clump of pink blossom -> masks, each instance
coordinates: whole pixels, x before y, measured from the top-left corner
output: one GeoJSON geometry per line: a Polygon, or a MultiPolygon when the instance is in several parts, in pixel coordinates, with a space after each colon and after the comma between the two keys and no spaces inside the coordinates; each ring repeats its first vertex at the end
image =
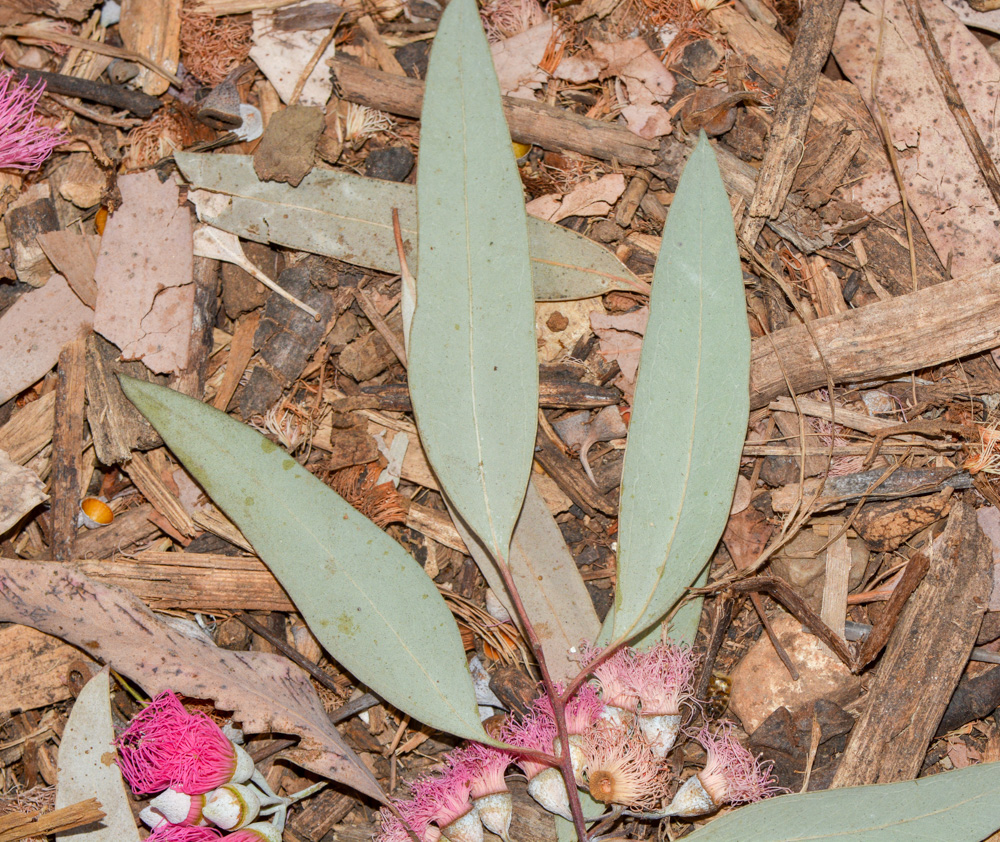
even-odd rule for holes
{"type": "Polygon", "coordinates": [[[158,793],[168,788],[190,795],[205,793],[231,781],[244,782],[253,774],[254,765],[248,754],[229,740],[218,725],[205,714],[188,712],[172,692],[164,691],[133,719],[117,741],[120,768],[123,776],[136,794],[158,793]]]}
{"type": "Polygon", "coordinates": [[[18,80],[12,72],[0,74],[0,168],[27,171],[37,169],[50,155],[54,148],[64,141],[64,132],[43,123],[34,111],[44,90],[44,83],[40,82],[33,87],[24,79],[18,80]]]}

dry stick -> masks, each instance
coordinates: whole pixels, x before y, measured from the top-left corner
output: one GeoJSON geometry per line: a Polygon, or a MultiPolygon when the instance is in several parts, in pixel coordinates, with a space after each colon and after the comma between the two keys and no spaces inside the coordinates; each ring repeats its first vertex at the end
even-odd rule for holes
{"type": "Polygon", "coordinates": [[[28,26],[16,26],[12,27],[0,27],[0,36],[16,38],[25,38],[58,43],[141,64],[148,69],[166,79],[179,88],[183,87],[183,81],[148,58],[136,52],[100,42],[47,30],[41,31],[28,26]]]}
{"type": "Polygon", "coordinates": [[[880,17],[879,32],[872,71],[870,91],[873,106],[877,113],[879,126],[882,138],[901,197],[909,252],[912,290],[917,291],[916,258],[908,199],[889,125],[876,95],[878,73],[881,61],[886,6],[883,2],[880,17]]]}
{"type": "Polygon", "coordinates": [[[814,0],[805,4],[789,63],[784,85],[779,96],[763,162],[749,209],[740,234],[749,246],[753,247],[766,221],[777,216],[790,190],[798,164],[793,158],[803,146],[807,128],[819,86],[820,75],[831,49],[838,19],[845,0],[814,0]]]}
{"type": "Polygon", "coordinates": [[[61,834],[66,831],[96,823],[106,816],[97,798],[92,798],[46,813],[36,811],[20,814],[10,814],[0,819],[0,842],[14,842],[30,837],[46,836],[50,834],[61,834]]]}
{"type": "Polygon", "coordinates": [[[298,79],[288,102],[289,107],[294,106],[297,102],[307,81],[323,54],[329,46],[335,35],[347,11],[342,11],[332,27],[316,49],[300,75],[298,79]]]}
{"type": "Polygon", "coordinates": [[[926,54],[933,73],[942,91],[945,101],[955,120],[982,174],[988,188],[996,204],[1000,207],[1000,174],[966,108],[924,15],[919,0],[902,0],[915,29],[921,46],[926,54]]]}

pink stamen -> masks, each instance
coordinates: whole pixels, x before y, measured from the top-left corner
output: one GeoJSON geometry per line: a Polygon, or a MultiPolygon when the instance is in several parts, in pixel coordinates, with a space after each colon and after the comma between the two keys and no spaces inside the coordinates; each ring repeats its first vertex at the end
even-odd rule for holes
{"type": "MultiPolygon", "coordinates": [[[[550,715],[544,710],[543,706],[536,701],[519,723],[509,719],[503,724],[500,737],[502,741],[513,747],[553,754],[554,741],[557,735],[557,728],[550,715]]],[[[530,780],[546,769],[551,767],[546,764],[515,754],[515,763],[520,766],[526,777],[530,780]]]]}
{"type": "Polygon", "coordinates": [[[54,148],[64,141],[64,134],[60,130],[44,125],[35,114],[35,108],[44,90],[44,82],[33,87],[25,80],[17,81],[12,73],[0,74],[0,169],[11,169],[24,171],[37,169],[49,156],[54,148]]]}
{"type": "Polygon", "coordinates": [[[222,834],[213,828],[166,824],[159,827],[147,838],[147,842],[207,842],[221,838],[222,834]]]}
{"type": "Polygon", "coordinates": [[[446,827],[469,812],[473,806],[470,800],[471,786],[471,772],[463,766],[453,766],[445,769],[443,774],[423,777],[416,780],[412,786],[416,808],[425,815],[429,812],[433,821],[441,828],[446,827]]]}
{"type": "Polygon", "coordinates": [[[164,691],[134,718],[117,742],[120,770],[135,794],[153,794],[168,788],[190,795],[202,794],[228,782],[236,768],[235,748],[216,723],[203,713],[193,714],[187,711],[172,692],[164,691]]]}
{"type": "MultiPolygon", "coordinates": [[[[636,668],[636,653],[632,648],[623,646],[607,659],[593,669],[592,673],[599,683],[602,699],[606,705],[633,712],[637,709],[639,698],[633,687],[632,681],[636,668]]],[[[585,667],[595,661],[604,652],[603,648],[586,645],[582,645],[580,663],[585,667]]]]}
{"type": "MultiPolygon", "coordinates": [[[[605,704],[595,688],[589,684],[584,684],[576,694],[567,702],[565,712],[568,735],[581,735],[586,733],[600,720],[605,704]]],[[[536,708],[543,712],[544,716],[554,721],[554,714],[551,701],[547,696],[543,695],[535,703],[536,708]]],[[[555,688],[558,693],[564,692],[562,686],[557,684],[555,688]]]]}
{"type": "Polygon", "coordinates": [[[475,799],[507,791],[504,773],[514,759],[513,754],[478,743],[472,742],[467,747],[450,752],[447,763],[451,766],[460,766],[467,770],[470,782],[470,796],[475,799]]]}
{"type": "Polygon", "coordinates": [[[642,715],[676,715],[680,713],[680,705],[686,698],[690,698],[692,690],[691,682],[698,662],[690,647],[667,642],[657,644],[647,651],[636,654],[634,670],[629,678],[630,683],[640,702],[642,715]]]}
{"type": "Polygon", "coordinates": [[[706,749],[707,759],[705,767],[698,775],[703,787],[717,805],[728,803],[739,804],[754,802],[773,795],[778,791],[771,776],[771,764],[763,764],[738,742],[732,732],[732,726],[725,722],[714,735],[706,725],[695,738],[706,749]]]}

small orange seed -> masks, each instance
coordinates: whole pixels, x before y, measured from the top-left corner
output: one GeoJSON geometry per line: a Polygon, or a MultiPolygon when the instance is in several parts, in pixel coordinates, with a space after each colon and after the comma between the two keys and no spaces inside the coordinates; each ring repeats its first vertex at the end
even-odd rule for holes
{"type": "Polygon", "coordinates": [[[106,503],[99,499],[94,497],[88,497],[83,500],[81,504],[81,512],[83,516],[83,524],[89,528],[94,528],[108,525],[113,521],[114,515],[111,509],[106,503]]]}

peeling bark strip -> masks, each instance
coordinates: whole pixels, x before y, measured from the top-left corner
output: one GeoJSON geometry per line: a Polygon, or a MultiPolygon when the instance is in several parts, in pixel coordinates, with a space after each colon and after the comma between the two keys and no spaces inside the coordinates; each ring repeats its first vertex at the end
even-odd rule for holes
{"type": "Polygon", "coordinates": [[[974,509],[964,504],[956,504],[944,533],[935,541],[929,555],[929,570],[900,616],[868,692],[868,704],[853,731],[832,786],[840,787],[913,780],[918,775],[926,752],[966,664],[981,623],[992,578],[992,554],[989,542],[978,526],[974,509]]]}
{"type": "MultiPolygon", "coordinates": [[[[1000,346],[1000,267],[991,267],[971,275],[843,314],[814,320],[810,323],[835,383],[851,383],[912,372],[1000,346]]],[[[798,325],[753,340],[751,356],[751,408],[762,408],[779,395],[788,394],[788,383],[800,394],[827,384],[827,377],[817,350],[805,327],[798,325]]]]}
{"type": "Polygon", "coordinates": [[[830,53],[838,19],[845,0],[814,0],[804,6],[784,85],[778,99],[773,122],[753,198],[740,235],[752,248],[766,220],[777,216],[791,187],[804,145],[806,131],[818,90],[821,71],[830,53]]]}

